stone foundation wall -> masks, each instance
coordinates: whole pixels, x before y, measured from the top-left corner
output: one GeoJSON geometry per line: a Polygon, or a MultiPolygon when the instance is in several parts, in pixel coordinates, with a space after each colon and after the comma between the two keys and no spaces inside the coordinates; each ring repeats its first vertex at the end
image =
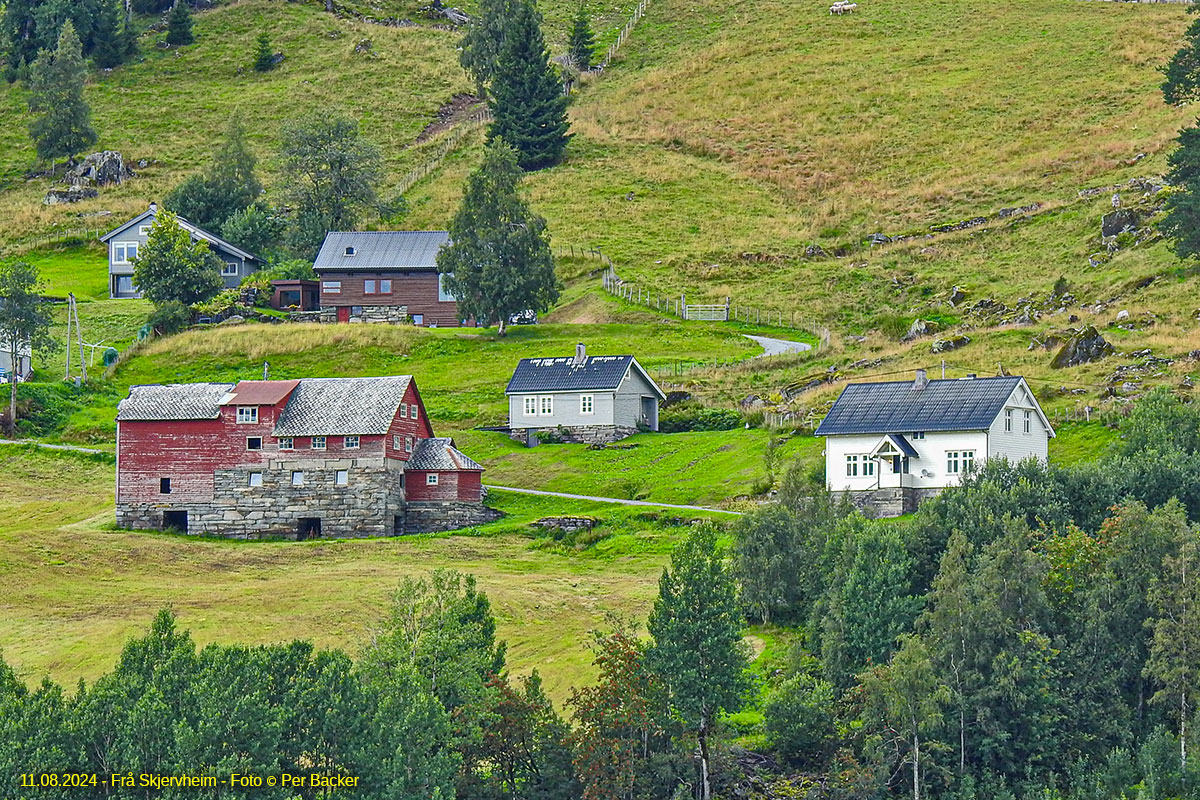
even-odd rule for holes
{"type": "Polygon", "coordinates": [[[832,493],[834,500],[848,499],[869,517],[878,518],[896,517],[915,512],[921,502],[940,493],[940,489],[904,487],[906,488],[884,488],[866,491],[844,491],[832,493]]]}
{"type": "Polygon", "coordinates": [[[586,444],[609,444],[623,439],[638,433],[638,429],[634,427],[611,425],[595,425],[590,426],[555,427],[537,428],[517,428],[511,429],[509,434],[512,439],[523,444],[527,442],[531,430],[535,434],[542,431],[559,438],[562,442],[586,444]]]}
{"type": "Polygon", "coordinates": [[[325,324],[331,324],[336,322],[336,309],[332,307],[315,311],[291,312],[288,316],[288,320],[292,322],[309,322],[325,324]]]}
{"type": "MultiPolygon", "coordinates": [[[[352,323],[373,323],[406,324],[411,323],[407,306],[363,306],[360,314],[350,316],[348,321],[352,323]]],[[[316,311],[296,312],[289,314],[288,320],[295,322],[315,322],[323,324],[332,324],[337,322],[337,307],[329,306],[316,311]]]]}
{"type": "Polygon", "coordinates": [[[423,501],[409,503],[406,510],[404,533],[409,534],[448,531],[484,524],[498,519],[502,516],[501,512],[480,504],[457,501],[423,501]]]}

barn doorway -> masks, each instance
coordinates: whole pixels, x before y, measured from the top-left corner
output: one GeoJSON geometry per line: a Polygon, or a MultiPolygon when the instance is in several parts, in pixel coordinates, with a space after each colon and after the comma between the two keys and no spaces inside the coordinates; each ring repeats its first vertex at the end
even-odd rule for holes
{"type": "Polygon", "coordinates": [[[298,523],[297,540],[303,541],[312,538],[319,538],[321,535],[321,518],[300,518],[298,523]]]}
{"type": "Polygon", "coordinates": [[[163,516],[163,529],[184,534],[188,533],[188,513],[185,511],[173,510],[175,511],[164,511],[163,516]]]}
{"type": "Polygon", "coordinates": [[[347,306],[339,306],[337,309],[337,321],[340,323],[345,323],[349,322],[350,316],[350,308],[347,306]]]}

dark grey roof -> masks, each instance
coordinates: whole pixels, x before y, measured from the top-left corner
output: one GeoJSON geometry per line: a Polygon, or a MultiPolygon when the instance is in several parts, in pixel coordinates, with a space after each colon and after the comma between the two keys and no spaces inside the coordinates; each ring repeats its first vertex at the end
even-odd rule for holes
{"type": "Polygon", "coordinates": [[[484,467],[456,449],[452,439],[443,437],[420,439],[415,445],[413,453],[406,463],[406,469],[429,471],[454,471],[458,470],[483,471],[484,467]]]}
{"type": "MultiPolygon", "coordinates": [[[[251,261],[261,261],[254,255],[238,247],[216,235],[201,228],[190,222],[186,218],[176,215],[181,227],[192,233],[195,237],[217,246],[243,259],[251,261]]],[[[141,223],[156,216],[156,211],[148,210],[100,237],[100,241],[107,242],[117,234],[136,224],[141,223]]]]}
{"type": "Polygon", "coordinates": [[[896,448],[904,455],[910,457],[917,457],[918,453],[915,449],[902,434],[888,434],[886,438],[891,441],[896,448]]]}
{"type": "Polygon", "coordinates": [[[386,434],[411,381],[411,376],[394,376],[390,377],[302,379],[292,392],[274,428],[273,435],[279,437],[346,435],[375,435],[386,434]]]}
{"type": "Polygon", "coordinates": [[[520,361],[506,389],[506,393],[549,392],[617,389],[634,360],[632,355],[618,356],[588,356],[581,365],[577,365],[574,357],[525,359],[520,361]]]}
{"type": "Polygon", "coordinates": [[[315,271],[329,270],[436,270],[436,257],[441,247],[449,241],[449,233],[442,231],[335,232],[328,233],[314,263],[315,271]],[[346,247],[353,247],[355,255],[346,255],[346,247]]]}
{"type": "Polygon", "coordinates": [[[974,431],[987,429],[1000,413],[1009,397],[1022,379],[1018,377],[992,377],[967,379],[931,380],[921,389],[915,389],[913,381],[849,384],[816,430],[817,435],[905,433],[915,431],[974,431]]]}
{"type": "Polygon", "coordinates": [[[233,383],[198,383],[196,384],[146,385],[132,386],[128,397],[119,402],[117,421],[164,421],[216,419],[220,412],[220,400],[235,387],[233,383]]]}

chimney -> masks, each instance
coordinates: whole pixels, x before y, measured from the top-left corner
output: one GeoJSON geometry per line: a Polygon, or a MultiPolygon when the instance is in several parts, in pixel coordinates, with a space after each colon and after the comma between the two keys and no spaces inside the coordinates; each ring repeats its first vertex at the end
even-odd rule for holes
{"type": "Polygon", "coordinates": [[[156,214],[158,209],[158,204],[155,202],[151,202],[149,205],[149,210],[152,214],[156,214]]]}
{"type": "Polygon", "coordinates": [[[263,381],[269,380],[269,362],[264,360],[263,367],[263,381]]]}
{"type": "Polygon", "coordinates": [[[925,388],[928,383],[927,373],[925,369],[917,369],[915,375],[913,386],[913,389],[919,391],[925,388]]]}
{"type": "Polygon", "coordinates": [[[977,377],[976,373],[969,373],[965,376],[967,380],[973,380],[977,377]]]}
{"type": "Polygon", "coordinates": [[[582,343],[578,343],[576,346],[576,350],[574,358],[572,362],[573,366],[582,366],[586,361],[587,356],[586,353],[586,346],[582,343]]]}

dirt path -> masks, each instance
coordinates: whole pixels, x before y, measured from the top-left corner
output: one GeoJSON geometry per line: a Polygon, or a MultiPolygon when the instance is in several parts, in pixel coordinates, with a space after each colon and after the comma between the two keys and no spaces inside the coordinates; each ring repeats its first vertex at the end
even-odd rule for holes
{"type": "Polygon", "coordinates": [[[758,358],[790,354],[808,351],[812,349],[811,345],[805,343],[759,336],[747,335],[745,336],[763,347],[764,352],[755,358],[758,358]]]}
{"type": "Polygon", "coordinates": [[[591,496],[493,485],[486,485],[487,490],[505,491],[517,493],[560,498],[609,503],[633,506],[640,506],[709,512],[740,516],[741,512],[731,511],[691,505],[682,505],[645,501],[591,496]]]}

